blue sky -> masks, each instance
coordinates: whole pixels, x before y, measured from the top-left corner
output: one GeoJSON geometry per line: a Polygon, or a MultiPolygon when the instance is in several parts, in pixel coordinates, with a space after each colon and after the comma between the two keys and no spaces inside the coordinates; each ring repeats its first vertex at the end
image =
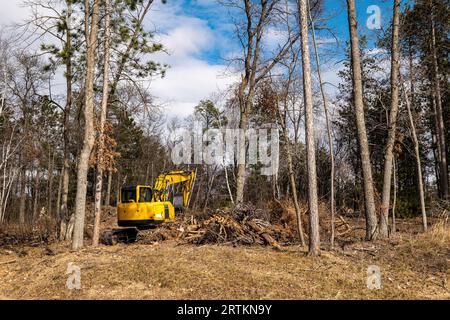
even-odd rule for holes
{"type": "MultiPolygon", "coordinates": [[[[223,8],[216,4],[214,0],[184,0],[178,2],[181,4],[182,14],[204,20],[209,28],[215,33],[223,37],[227,38],[230,42],[234,42],[233,36],[233,30],[230,30],[229,26],[223,26],[231,23],[229,13],[223,8]]],[[[324,0],[324,17],[328,20],[327,24],[334,34],[340,41],[340,47],[344,48],[345,41],[348,39],[347,8],[345,0],[324,0]]],[[[381,30],[372,30],[368,29],[365,23],[370,14],[366,12],[369,6],[376,5],[381,9],[381,24],[382,28],[387,28],[391,19],[392,1],[380,0],[356,0],[358,19],[360,23],[359,33],[367,36],[370,41],[370,45],[373,46],[373,42],[379,34],[381,30]]],[[[210,50],[205,50],[202,54],[202,58],[212,63],[221,63],[222,57],[227,54],[228,47],[219,45],[210,47],[210,50]]],[[[330,32],[324,31],[320,34],[325,37],[331,37],[330,32]]]]}
{"type": "MultiPolygon", "coordinates": [[[[239,78],[239,74],[230,74],[227,62],[224,58],[228,57],[239,49],[239,44],[234,36],[234,30],[232,18],[227,9],[222,7],[214,0],[168,0],[165,6],[158,1],[148,16],[145,22],[148,29],[154,29],[158,30],[160,40],[168,50],[169,54],[159,54],[152,59],[167,63],[171,66],[165,79],[153,79],[150,84],[150,88],[157,101],[165,106],[169,115],[185,116],[192,112],[195,105],[202,99],[208,98],[215,92],[224,90],[239,78]]],[[[323,57],[322,62],[326,62],[323,67],[325,80],[336,85],[339,80],[336,73],[343,67],[340,62],[343,58],[345,43],[348,38],[348,30],[345,0],[324,0],[324,16],[328,19],[327,24],[339,40],[339,44],[333,43],[330,32],[320,32],[318,37],[324,41],[320,48],[323,57]]],[[[380,8],[382,29],[386,29],[390,23],[392,6],[392,0],[356,0],[360,34],[366,34],[371,46],[381,30],[371,30],[366,27],[366,22],[370,14],[366,12],[369,6],[376,5],[380,8]]],[[[22,0],[0,0],[0,25],[4,25],[14,22],[19,22],[28,16],[28,12],[26,8],[21,7],[22,0]]],[[[329,86],[328,91],[332,94],[333,87],[329,86]]]]}
{"type": "MultiPolygon", "coordinates": [[[[158,5],[157,12],[148,19],[159,25],[166,34],[162,41],[171,52],[171,57],[160,57],[166,62],[172,65],[165,80],[156,80],[153,88],[154,94],[168,101],[168,106],[176,114],[187,115],[199,100],[206,98],[214,91],[223,90],[231,83],[237,79],[237,75],[228,77],[223,75],[228,63],[225,58],[240,48],[234,33],[232,17],[226,8],[221,7],[213,0],[169,0],[167,5],[158,5]],[[189,46],[196,46],[195,50],[189,46]],[[201,82],[202,77],[207,80],[201,82]],[[213,79],[216,72],[216,80],[213,79]]],[[[339,40],[338,44],[334,43],[331,34],[325,31],[319,33],[318,37],[327,40],[320,49],[324,56],[322,60],[327,62],[324,68],[325,80],[337,86],[338,80],[337,73],[342,67],[341,62],[345,53],[345,43],[348,39],[348,26],[345,0],[325,0],[324,11],[328,26],[339,40]]],[[[367,29],[366,22],[371,13],[366,13],[369,6],[376,5],[380,8],[382,29],[387,29],[391,19],[392,1],[372,0],[356,0],[360,34],[366,35],[369,40],[369,46],[373,46],[374,42],[381,31],[367,29]]],[[[328,89],[332,96],[334,90],[331,85],[328,89]]]]}

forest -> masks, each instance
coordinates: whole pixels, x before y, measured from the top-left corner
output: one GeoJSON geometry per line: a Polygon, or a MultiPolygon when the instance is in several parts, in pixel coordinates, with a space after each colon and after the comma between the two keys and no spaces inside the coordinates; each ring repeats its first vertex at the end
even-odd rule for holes
{"type": "MultiPolygon", "coordinates": [[[[402,298],[450,299],[450,192],[449,188],[450,126],[450,2],[446,0],[406,0],[374,1],[374,6],[358,0],[212,0],[208,2],[141,0],[26,0],[4,4],[21,8],[24,17],[14,22],[0,21],[0,279],[0,298],[89,298],[202,299],[306,299],[402,298]],[[105,239],[105,233],[120,229],[117,220],[125,186],[155,186],[162,172],[196,172],[186,207],[160,226],[139,232],[131,241],[105,239]],[[196,54],[202,47],[215,46],[218,41],[232,49],[218,53],[211,48],[203,59],[225,67],[213,74],[222,84],[179,112],[170,100],[162,101],[158,90],[178,76],[182,83],[171,92],[175,96],[185,95],[211,80],[191,71],[180,76],[179,65],[196,66],[173,48],[187,47],[196,54]],[[184,10],[191,20],[207,19],[212,33],[204,38],[171,37],[174,25],[182,25],[187,17],[166,21],[157,17],[176,8],[184,10]],[[66,289],[68,263],[81,266],[81,290],[66,289]],[[381,269],[382,285],[372,291],[366,279],[373,264],[381,269]],[[178,271],[141,273],[144,266],[157,269],[156,260],[166,267],[175,261],[178,271]],[[235,148],[231,156],[222,144],[229,133],[246,133],[225,146],[235,148]],[[31,282],[12,281],[35,273],[40,275],[31,282]],[[178,152],[185,137],[193,146],[178,152]],[[236,271],[254,267],[246,273],[236,271]]],[[[175,205],[175,190],[168,196],[175,205]]]]}

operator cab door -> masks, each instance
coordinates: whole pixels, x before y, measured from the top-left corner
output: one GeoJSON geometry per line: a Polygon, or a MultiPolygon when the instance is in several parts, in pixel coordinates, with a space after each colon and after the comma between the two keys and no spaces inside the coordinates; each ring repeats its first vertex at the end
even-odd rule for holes
{"type": "Polygon", "coordinates": [[[137,198],[136,195],[136,187],[123,187],[122,190],[120,199],[120,203],[124,203],[122,204],[129,203],[135,203],[137,198]]]}
{"type": "Polygon", "coordinates": [[[123,187],[121,191],[120,197],[119,210],[119,214],[123,213],[124,215],[136,213],[137,209],[137,196],[136,187],[123,187]]]}
{"type": "Polygon", "coordinates": [[[142,203],[147,203],[152,202],[152,189],[149,187],[139,186],[139,202],[142,203]]]}

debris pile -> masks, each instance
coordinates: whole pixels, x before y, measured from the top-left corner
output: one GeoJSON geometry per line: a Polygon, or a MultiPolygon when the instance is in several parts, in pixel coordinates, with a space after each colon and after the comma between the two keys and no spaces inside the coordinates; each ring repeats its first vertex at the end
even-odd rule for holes
{"type": "Polygon", "coordinates": [[[245,245],[269,245],[277,249],[281,249],[280,244],[290,244],[296,241],[295,232],[290,229],[287,225],[272,224],[269,220],[270,215],[263,211],[248,205],[242,205],[236,208],[217,210],[208,217],[198,221],[194,216],[186,216],[177,220],[176,222],[164,225],[155,229],[141,232],[138,239],[139,242],[144,243],[174,239],[182,242],[200,245],[203,244],[222,244],[245,245]]]}

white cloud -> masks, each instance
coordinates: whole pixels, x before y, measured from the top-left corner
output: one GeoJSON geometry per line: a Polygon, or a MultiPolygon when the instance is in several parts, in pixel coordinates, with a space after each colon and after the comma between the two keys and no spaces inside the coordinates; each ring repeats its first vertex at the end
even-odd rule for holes
{"type": "Polygon", "coordinates": [[[170,65],[165,78],[152,80],[150,89],[158,102],[165,106],[166,112],[169,116],[187,116],[193,112],[195,106],[203,99],[207,99],[215,92],[223,90],[236,80],[236,76],[225,76],[226,66],[216,62],[210,62],[206,57],[223,43],[220,35],[211,28],[206,20],[188,16],[184,14],[178,2],[170,6],[162,5],[148,18],[153,23],[164,29],[164,33],[157,39],[162,43],[169,54],[162,53],[155,56],[155,60],[166,63],[170,65]]]}
{"type": "MultiPolygon", "coordinates": [[[[169,1],[166,5],[156,2],[146,18],[145,22],[147,29],[154,30],[159,34],[158,39],[165,47],[169,54],[161,53],[151,57],[157,61],[169,64],[170,68],[165,78],[153,80],[150,87],[152,93],[160,103],[166,106],[166,113],[170,116],[188,116],[200,100],[207,98],[214,92],[224,89],[233,82],[233,78],[224,76],[225,66],[218,63],[209,62],[205,57],[208,53],[216,50],[218,45],[222,45],[226,42],[221,40],[221,35],[210,27],[207,20],[185,14],[182,1],[169,1]]],[[[0,26],[23,21],[29,16],[29,8],[21,7],[22,1],[0,0],[0,26]]],[[[210,5],[212,1],[203,1],[202,5],[210,5]]]]}
{"type": "Polygon", "coordinates": [[[167,62],[178,63],[182,59],[200,55],[202,52],[214,47],[214,36],[212,30],[208,28],[206,22],[198,19],[192,19],[185,24],[177,27],[166,34],[162,35],[159,40],[169,52],[169,56],[165,55],[159,57],[160,59],[167,60],[167,62]]]}
{"type": "Polygon", "coordinates": [[[212,65],[196,59],[186,58],[183,63],[176,64],[168,71],[167,76],[163,79],[157,79],[152,82],[151,91],[157,98],[159,102],[166,102],[166,109],[170,115],[187,116],[192,112],[200,100],[208,98],[213,93],[224,89],[236,79],[225,75],[225,66],[221,65],[212,65]]]}

